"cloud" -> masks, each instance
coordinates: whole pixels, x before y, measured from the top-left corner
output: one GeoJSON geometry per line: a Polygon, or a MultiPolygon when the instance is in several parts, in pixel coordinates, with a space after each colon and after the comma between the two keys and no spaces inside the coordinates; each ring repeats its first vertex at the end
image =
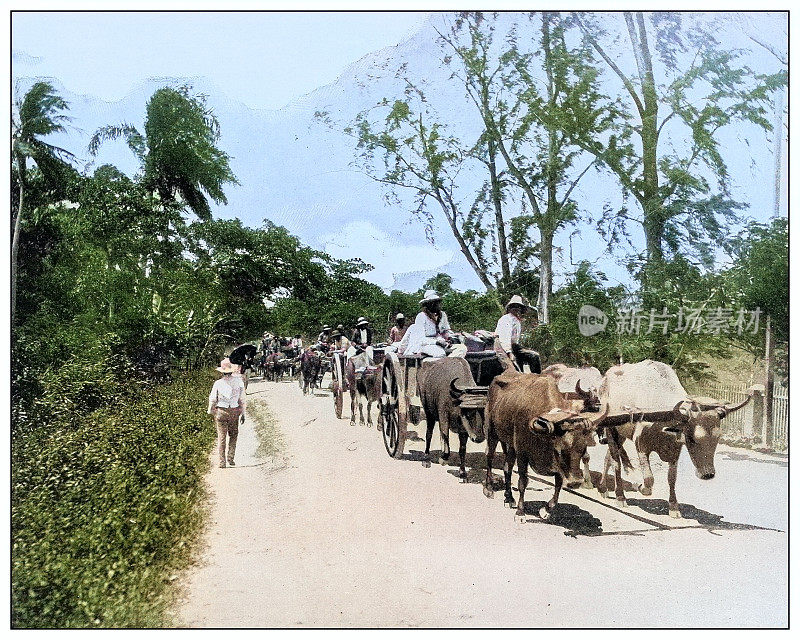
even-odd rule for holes
{"type": "Polygon", "coordinates": [[[360,258],[374,267],[373,271],[363,274],[365,279],[389,290],[395,285],[396,280],[405,274],[439,269],[452,261],[454,257],[454,250],[439,248],[426,244],[400,244],[400,234],[392,235],[383,231],[371,222],[364,220],[357,220],[342,226],[338,232],[325,234],[317,238],[315,244],[321,245],[326,253],[338,259],[360,258]]]}

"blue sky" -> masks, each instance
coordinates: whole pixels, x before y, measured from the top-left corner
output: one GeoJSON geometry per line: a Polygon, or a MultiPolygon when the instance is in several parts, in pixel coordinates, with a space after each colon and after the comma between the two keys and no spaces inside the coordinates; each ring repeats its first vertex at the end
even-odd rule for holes
{"type": "Polygon", "coordinates": [[[30,70],[37,74],[57,78],[72,91],[90,94],[109,100],[118,100],[129,92],[133,84],[149,77],[184,77],[203,76],[209,78],[229,96],[253,108],[279,109],[292,100],[334,80],[348,64],[375,50],[396,44],[412,33],[426,18],[425,12],[358,13],[350,12],[189,13],[165,12],[142,13],[122,12],[51,13],[15,13],[12,22],[12,48],[35,58],[30,70]]]}

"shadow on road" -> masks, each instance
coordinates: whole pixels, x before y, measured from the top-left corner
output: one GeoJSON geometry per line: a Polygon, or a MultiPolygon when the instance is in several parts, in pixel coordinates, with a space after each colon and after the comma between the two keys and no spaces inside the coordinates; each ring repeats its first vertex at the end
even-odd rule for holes
{"type": "MultiPolygon", "coordinates": [[[[603,531],[602,520],[576,505],[560,501],[547,521],[541,520],[538,515],[539,510],[547,501],[525,501],[524,506],[526,515],[532,516],[530,521],[564,528],[564,534],[571,537],[584,536],[617,536],[626,535],[641,536],[648,532],[678,529],[705,529],[712,533],[723,530],[756,530],[777,531],[781,530],[743,523],[724,522],[724,516],[705,511],[689,504],[680,504],[682,518],[669,525],[636,513],[630,507],[637,507],[647,514],[658,516],[669,516],[668,501],[661,499],[627,498],[628,508],[618,508],[616,501],[603,498],[596,489],[585,489],[578,491],[564,488],[563,491],[625,516],[633,521],[643,523],[647,528],[616,531],[603,531]],[[686,524],[693,520],[697,524],[686,524]]],[[[481,452],[468,452],[465,457],[467,477],[459,481],[469,484],[483,484],[486,474],[486,454],[481,452]]],[[[457,450],[451,449],[450,458],[443,462],[440,449],[431,449],[430,458],[432,465],[438,464],[447,467],[447,473],[457,478],[460,460],[457,450]]],[[[493,488],[500,499],[505,485],[502,472],[505,461],[503,454],[498,452],[493,459],[493,488]]],[[[553,482],[531,474],[525,497],[533,492],[546,492],[548,500],[552,494],[553,482]]],[[[411,449],[403,455],[403,460],[420,463],[425,460],[424,450],[411,449]]],[[[623,488],[628,496],[638,495],[638,491],[630,482],[623,480],[623,488]]],[[[593,486],[597,487],[601,477],[601,472],[591,471],[593,486]]],[[[613,496],[614,476],[607,478],[607,489],[613,496]]],[[[516,479],[512,483],[513,492],[517,492],[516,479]]]]}
{"type": "MultiPolygon", "coordinates": [[[[784,458],[765,458],[755,457],[745,453],[731,452],[729,451],[722,454],[722,460],[728,460],[739,461],[744,460],[757,463],[777,465],[783,467],[788,467],[788,455],[784,458]]],[[[779,454],[772,454],[777,456],[779,454]]]]}

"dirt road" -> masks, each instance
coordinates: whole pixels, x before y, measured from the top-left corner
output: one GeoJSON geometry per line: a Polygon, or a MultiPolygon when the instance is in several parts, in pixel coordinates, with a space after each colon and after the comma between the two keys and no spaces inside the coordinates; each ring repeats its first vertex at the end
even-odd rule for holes
{"type": "MultiPolygon", "coordinates": [[[[279,420],[287,458],[265,461],[254,457],[257,443],[250,420],[241,430],[236,468],[210,470],[208,480],[214,499],[202,558],[188,573],[178,615],[182,627],[338,627],[786,626],[787,622],[787,468],[784,460],[720,446],[716,460],[717,478],[703,483],[694,476],[686,452],[682,454],[677,490],[684,517],[678,521],[667,517],[665,468],[655,463],[656,487],[650,498],[629,494],[631,507],[620,509],[593,489],[564,494],[550,524],[539,521],[533,514],[551,495],[551,487],[533,480],[526,493],[529,521],[518,524],[498,493],[492,501],[484,497],[479,483],[484,469],[472,468],[466,484],[455,478],[453,465],[424,468],[418,458],[425,442],[407,441],[405,461],[388,458],[379,431],[335,419],[329,393],[303,397],[296,383],[251,383],[249,401],[264,401],[279,420]]],[[[469,464],[484,465],[483,445],[470,444],[469,464]]],[[[593,447],[592,470],[601,470],[603,447],[593,447]]]]}

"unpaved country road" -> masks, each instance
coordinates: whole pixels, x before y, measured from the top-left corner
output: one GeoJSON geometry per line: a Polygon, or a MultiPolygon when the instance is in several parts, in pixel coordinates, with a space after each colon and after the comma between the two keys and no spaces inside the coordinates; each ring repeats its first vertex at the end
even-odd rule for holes
{"type": "MultiPolygon", "coordinates": [[[[405,461],[388,458],[379,431],[335,419],[330,394],[303,397],[296,383],[251,383],[249,401],[265,401],[280,423],[286,459],[266,462],[253,457],[257,444],[250,420],[241,428],[236,468],[211,469],[207,479],[214,499],[201,557],[187,573],[177,617],[183,627],[306,627],[775,626],[787,625],[787,469],[785,460],[720,446],[716,460],[717,478],[703,483],[695,477],[684,451],[676,489],[685,518],[677,521],[666,516],[666,469],[656,462],[654,495],[648,498],[629,493],[631,506],[621,510],[594,490],[563,493],[552,523],[542,523],[532,514],[526,523],[517,523],[498,491],[492,501],[484,497],[479,483],[484,469],[472,469],[467,484],[456,479],[453,466],[423,467],[418,458],[425,442],[407,441],[405,461]]],[[[531,515],[551,494],[551,488],[532,479],[526,494],[531,515]]],[[[485,464],[484,444],[470,444],[468,464],[485,464]]],[[[593,447],[592,470],[600,470],[605,447],[593,447]]],[[[432,446],[439,449],[438,430],[432,446]]]]}

